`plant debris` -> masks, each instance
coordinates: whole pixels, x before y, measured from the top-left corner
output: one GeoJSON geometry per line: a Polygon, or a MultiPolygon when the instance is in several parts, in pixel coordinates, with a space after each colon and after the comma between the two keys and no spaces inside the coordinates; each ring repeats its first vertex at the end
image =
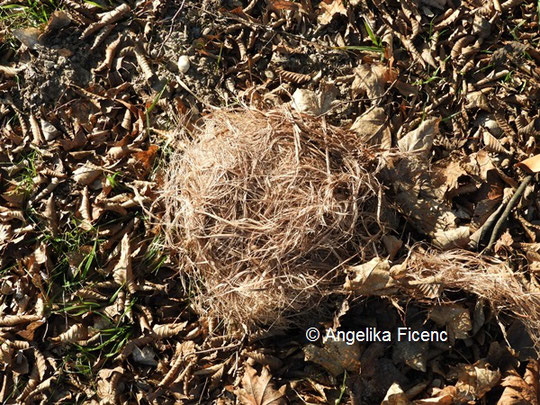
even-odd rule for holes
{"type": "Polygon", "coordinates": [[[0,403],[170,404],[175,403],[318,403],[448,404],[453,403],[538,404],[540,225],[538,190],[540,115],[540,8],[536,1],[372,0],[164,1],[3,0],[0,9],[0,403]],[[408,338],[398,342],[398,331],[408,338]]]}

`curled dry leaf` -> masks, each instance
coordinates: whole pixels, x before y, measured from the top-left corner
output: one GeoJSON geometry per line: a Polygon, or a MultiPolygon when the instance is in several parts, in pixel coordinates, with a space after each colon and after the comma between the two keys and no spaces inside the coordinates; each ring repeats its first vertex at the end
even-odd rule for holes
{"type": "Polygon", "coordinates": [[[502,146],[501,142],[487,131],[483,131],[483,141],[486,147],[486,149],[490,152],[500,153],[504,153],[509,154],[510,152],[502,146]]]}
{"type": "Polygon", "coordinates": [[[150,80],[154,75],[154,73],[145,55],[143,50],[139,47],[135,47],[134,49],[134,53],[138,64],[146,79],[146,80],[150,80]]]}
{"type": "Polygon", "coordinates": [[[539,371],[538,360],[533,360],[531,359],[528,364],[523,378],[513,369],[507,372],[507,375],[502,379],[501,386],[506,387],[496,405],[511,405],[536,404],[540,401],[539,378],[539,371]]]}
{"type": "Polygon", "coordinates": [[[89,25],[80,36],[80,39],[85,39],[96,31],[105,26],[114,23],[122,18],[131,11],[130,7],[127,3],[123,3],[117,7],[109,12],[102,14],[99,21],[89,25]]]}
{"type": "Polygon", "coordinates": [[[132,262],[131,245],[128,232],[123,237],[121,243],[121,248],[120,257],[118,262],[114,268],[113,273],[113,277],[115,281],[120,285],[125,285],[130,293],[135,293],[136,287],[133,279],[132,268],[132,262]]]}
{"type": "Polygon", "coordinates": [[[123,36],[119,36],[117,39],[112,42],[106,47],[105,54],[105,58],[101,64],[95,69],[96,72],[100,72],[106,70],[110,70],[116,54],[117,50],[119,46],[123,40],[123,36]]]}
{"type": "Polygon", "coordinates": [[[29,118],[30,122],[31,130],[33,137],[33,142],[34,144],[39,145],[43,143],[43,138],[39,124],[36,118],[32,113],[29,118]]]}
{"type": "Polygon", "coordinates": [[[170,369],[160,382],[157,387],[165,387],[171,384],[176,378],[183,364],[189,360],[192,356],[195,350],[195,345],[193,341],[185,341],[182,343],[177,345],[175,354],[176,358],[170,369]]]}
{"type": "Polygon", "coordinates": [[[536,173],[540,172],[540,154],[533,156],[524,160],[516,165],[518,167],[524,170],[529,173],[536,173]]]}
{"type": "Polygon", "coordinates": [[[58,336],[50,339],[52,342],[71,343],[86,339],[88,335],[88,328],[84,325],[79,323],[72,326],[67,330],[58,336]]]}
{"type": "Polygon", "coordinates": [[[258,375],[256,370],[248,365],[247,366],[242,381],[242,389],[238,392],[238,397],[241,403],[245,405],[281,405],[286,403],[285,398],[285,394],[286,386],[282,386],[279,390],[275,389],[272,383],[272,377],[268,368],[263,366],[260,376],[258,375]]]}
{"type": "Polygon", "coordinates": [[[24,323],[28,323],[40,320],[41,318],[40,316],[36,315],[4,315],[4,316],[0,318],[0,326],[12,326],[24,323]]]}
{"type": "Polygon", "coordinates": [[[501,373],[497,370],[492,370],[490,365],[486,361],[484,358],[471,365],[462,365],[457,371],[458,377],[458,381],[455,386],[457,390],[457,394],[455,399],[459,403],[465,403],[469,401],[476,401],[484,397],[484,395],[492,389],[501,379],[501,373]]]}
{"type": "Polygon", "coordinates": [[[102,369],[98,372],[97,393],[101,399],[100,404],[104,405],[109,404],[116,404],[117,402],[116,398],[117,394],[117,387],[120,377],[124,374],[124,369],[120,366],[113,369],[102,369]]]}
{"type": "Polygon", "coordinates": [[[84,186],[89,185],[92,183],[101,175],[102,171],[97,167],[93,165],[89,164],[85,164],[77,168],[73,173],[73,179],[79,184],[84,186]]]}
{"type": "Polygon", "coordinates": [[[156,336],[160,339],[168,338],[177,335],[181,331],[187,326],[187,322],[182,322],[182,323],[154,325],[152,329],[156,336]]]}

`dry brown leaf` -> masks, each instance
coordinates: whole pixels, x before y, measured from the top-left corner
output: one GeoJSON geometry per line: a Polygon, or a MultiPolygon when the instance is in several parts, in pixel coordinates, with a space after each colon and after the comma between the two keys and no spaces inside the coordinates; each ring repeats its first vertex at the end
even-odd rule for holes
{"type": "Polygon", "coordinates": [[[133,279],[132,266],[132,259],[130,238],[127,232],[123,237],[121,243],[121,248],[120,257],[118,262],[113,270],[113,277],[116,283],[120,285],[125,285],[130,293],[134,293],[136,290],[136,286],[133,279]]]}
{"type": "Polygon", "coordinates": [[[85,164],[77,168],[73,173],[73,178],[78,184],[83,185],[89,185],[92,183],[101,175],[102,171],[97,167],[93,165],[89,164],[85,164]]]}
{"type": "Polygon", "coordinates": [[[346,16],[347,14],[347,10],[344,5],[342,0],[326,0],[321,2],[319,6],[321,11],[317,18],[318,22],[322,25],[326,25],[330,23],[336,14],[340,14],[346,16]]]}
{"type": "Polygon", "coordinates": [[[435,394],[436,396],[429,398],[416,400],[412,403],[415,405],[450,405],[454,404],[454,399],[456,392],[456,388],[452,386],[448,386],[442,390],[438,390],[435,394]]]}
{"type": "Polygon", "coordinates": [[[509,251],[514,243],[514,241],[508,229],[500,236],[495,245],[494,250],[495,253],[499,253],[501,250],[505,250],[509,251]]]}
{"type": "Polygon", "coordinates": [[[363,64],[354,69],[355,77],[351,86],[352,96],[355,99],[359,94],[363,94],[365,93],[368,98],[375,100],[381,97],[384,93],[384,86],[387,80],[388,74],[388,68],[382,65],[376,64],[366,65],[368,64],[363,64]]]}
{"type": "Polygon", "coordinates": [[[501,373],[497,370],[491,370],[489,365],[484,358],[471,365],[462,365],[457,371],[458,377],[458,381],[455,386],[457,390],[457,398],[460,403],[468,401],[476,401],[484,397],[484,395],[488,392],[500,381],[501,373]]]}
{"type": "Polygon", "coordinates": [[[151,168],[160,146],[155,145],[150,145],[146,151],[135,152],[129,160],[128,164],[133,164],[136,168],[140,170],[140,177],[143,177],[151,168]]]}
{"type": "Polygon", "coordinates": [[[52,193],[45,204],[45,209],[43,215],[48,224],[48,228],[53,236],[56,236],[58,232],[58,214],[55,203],[54,195],[52,193]]]}
{"type": "Polygon", "coordinates": [[[361,265],[347,267],[347,272],[351,273],[353,278],[347,277],[343,287],[349,291],[353,291],[358,294],[367,295],[388,294],[394,284],[390,274],[390,265],[388,261],[380,258],[375,258],[370,261],[361,265]]]}
{"type": "Polygon", "coordinates": [[[298,112],[315,115],[319,115],[320,113],[319,97],[315,92],[311,90],[303,89],[298,88],[292,95],[292,105],[298,112]]]}
{"type": "Polygon", "coordinates": [[[536,173],[540,172],[540,154],[533,156],[515,165],[519,167],[529,173],[536,173]]]}
{"type": "Polygon", "coordinates": [[[422,122],[419,127],[403,136],[398,142],[398,147],[401,152],[420,152],[427,157],[432,147],[434,138],[439,131],[440,118],[431,118],[422,122]]]}
{"type": "Polygon", "coordinates": [[[87,327],[83,324],[78,323],[72,326],[64,332],[58,336],[50,339],[52,342],[73,343],[82,340],[86,339],[88,335],[88,331],[87,327]]]}
{"type": "Polygon", "coordinates": [[[538,360],[530,360],[528,364],[523,378],[513,369],[509,371],[500,384],[505,388],[497,404],[498,405],[511,405],[534,404],[538,404],[540,399],[539,382],[539,369],[538,360]]]}
{"type": "Polygon", "coordinates": [[[42,33],[41,29],[30,27],[27,28],[13,29],[12,34],[27,47],[30,49],[36,49],[40,42],[39,38],[42,33]]]}
{"type": "Polygon", "coordinates": [[[311,344],[308,345],[303,348],[305,360],[315,362],[327,370],[336,377],[343,373],[345,370],[355,372],[359,371],[360,365],[359,361],[360,355],[360,349],[358,341],[351,344],[343,340],[326,339],[322,348],[311,344]]]}
{"type": "Polygon", "coordinates": [[[242,381],[242,388],[238,394],[238,397],[241,403],[245,405],[277,405],[286,404],[285,396],[286,386],[282,386],[279,390],[275,389],[272,383],[272,377],[268,368],[263,366],[260,377],[256,370],[248,365],[247,366],[242,381]]]}
{"type": "Polygon", "coordinates": [[[446,326],[449,332],[453,333],[454,337],[458,339],[465,339],[469,336],[468,332],[472,329],[472,323],[468,309],[457,304],[450,304],[448,305],[435,306],[430,310],[429,317],[440,326],[446,326]]]}
{"type": "Polygon", "coordinates": [[[405,393],[398,383],[394,382],[390,387],[387,392],[384,398],[380,405],[404,405],[411,404],[407,397],[405,393]]]}
{"type": "Polygon", "coordinates": [[[278,358],[269,354],[265,354],[260,352],[253,351],[251,352],[247,352],[246,354],[249,358],[254,360],[255,362],[264,366],[268,366],[271,370],[275,371],[279,369],[283,366],[283,362],[278,358]]]}
{"type": "Polygon", "coordinates": [[[433,239],[432,240],[433,244],[443,250],[446,250],[454,248],[462,248],[466,247],[469,242],[470,238],[470,230],[469,226],[463,226],[453,229],[444,230],[440,229],[436,229],[433,235],[433,239]]]}
{"type": "Polygon", "coordinates": [[[117,387],[120,377],[124,374],[124,369],[120,366],[113,369],[101,369],[98,373],[97,392],[100,398],[100,405],[112,405],[117,403],[116,396],[117,398],[117,387]]]}
{"type": "Polygon", "coordinates": [[[500,153],[504,153],[508,154],[510,153],[501,143],[501,142],[487,131],[483,131],[483,141],[485,145],[487,150],[490,152],[500,153]]]}
{"type": "Polygon", "coordinates": [[[131,9],[127,3],[123,3],[114,9],[101,15],[100,21],[90,24],[81,35],[80,39],[86,38],[98,30],[106,25],[111,24],[119,20],[125,16],[131,9]]]}
{"type": "Polygon", "coordinates": [[[176,347],[175,359],[170,369],[159,383],[158,386],[161,387],[165,387],[175,381],[182,366],[191,356],[195,350],[195,345],[193,341],[188,340],[182,343],[178,343],[176,347]]]}
{"type": "Polygon", "coordinates": [[[390,149],[392,142],[390,129],[387,124],[388,118],[383,108],[379,107],[374,108],[369,110],[361,116],[356,119],[350,129],[358,133],[368,145],[373,145],[380,146],[384,149],[390,149]]]}
{"type": "Polygon", "coordinates": [[[476,92],[471,92],[467,94],[466,98],[467,102],[466,107],[467,109],[478,108],[488,112],[492,110],[489,107],[488,101],[486,95],[481,91],[474,91],[476,92]]]}
{"type": "Polygon", "coordinates": [[[153,331],[159,339],[168,338],[177,335],[180,331],[184,330],[188,322],[184,322],[171,324],[157,324],[152,327],[153,331]]]}
{"type": "Polygon", "coordinates": [[[140,47],[136,46],[134,49],[134,53],[136,57],[137,62],[146,79],[147,80],[149,80],[154,76],[154,72],[151,67],[144,52],[140,47]]]}

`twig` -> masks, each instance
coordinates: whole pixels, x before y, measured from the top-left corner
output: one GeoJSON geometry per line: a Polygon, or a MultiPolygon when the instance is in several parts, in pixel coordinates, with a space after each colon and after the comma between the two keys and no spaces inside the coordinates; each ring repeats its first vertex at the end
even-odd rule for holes
{"type": "Polygon", "coordinates": [[[505,222],[513,207],[517,202],[528,184],[532,179],[534,175],[529,175],[523,180],[518,188],[512,197],[509,201],[503,213],[495,225],[488,244],[485,250],[487,251],[490,250],[495,241],[502,226],[504,222],[505,222]]]}
{"type": "Polygon", "coordinates": [[[172,34],[175,25],[175,21],[178,16],[184,7],[185,4],[185,0],[182,0],[182,3],[173,16],[171,21],[171,25],[168,33],[166,37],[162,41],[162,43],[159,49],[158,54],[161,54],[161,52],[166,42],[168,41],[172,34]]]}

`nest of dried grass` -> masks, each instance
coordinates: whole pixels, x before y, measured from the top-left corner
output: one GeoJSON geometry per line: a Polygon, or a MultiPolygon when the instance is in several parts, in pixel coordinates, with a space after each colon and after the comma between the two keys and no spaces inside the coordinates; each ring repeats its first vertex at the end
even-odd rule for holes
{"type": "Polygon", "coordinates": [[[422,299],[439,296],[443,289],[452,289],[466,291],[486,300],[491,306],[495,313],[506,313],[520,320],[526,327],[538,353],[540,354],[540,292],[534,282],[528,281],[525,274],[513,271],[506,262],[491,257],[473,253],[465,250],[455,250],[443,252],[435,251],[420,251],[414,248],[407,259],[406,274],[409,285],[414,286],[414,290],[409,290],[415,298],[422,299]]]}
{"type": "Polygon", "coordinates": [[[284,110],[265,112],[250,110],[222,111],[207,116],[191,141],[183,134],[184,148],[173,153],[166,175],[161,200],[164,211],[162,221],[167,247],[177,255],[182,271],[196,291],[196,305],[199,311],[221,318],[230,326],[285,326],[310,310],[333,292],[334,287],[340,285],[340,266],[354,256],[364,260],[375,255],[374,243],[380,240],[382,229],[377,213],[380,186],[374,175],[374,160],[356,134],[322,124],[321,120],[284,110]]]}

